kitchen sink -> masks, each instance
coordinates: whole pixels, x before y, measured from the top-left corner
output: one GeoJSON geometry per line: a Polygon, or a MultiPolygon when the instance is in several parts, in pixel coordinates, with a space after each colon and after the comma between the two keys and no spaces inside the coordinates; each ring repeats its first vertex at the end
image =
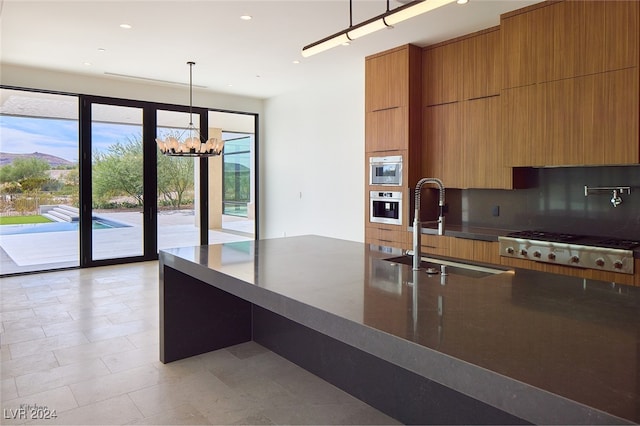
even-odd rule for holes
{"type": "MultiPolygon", "coordinates": [[[[481,278],[492,275],[499,274],[506,272],[508,270],[499,269],[476,265],[433,258],[427,257],[421,257],[420,267],[423,272],[428,273],[432,271],[435,275],[440,273],[442,265],[446,266],[446,273],[451,274],[460,275],[473,278],[481,278]]],[[[388,262],[413,266],[413,256],[408,255],[401,256],[383,259],[388,262]]]]}

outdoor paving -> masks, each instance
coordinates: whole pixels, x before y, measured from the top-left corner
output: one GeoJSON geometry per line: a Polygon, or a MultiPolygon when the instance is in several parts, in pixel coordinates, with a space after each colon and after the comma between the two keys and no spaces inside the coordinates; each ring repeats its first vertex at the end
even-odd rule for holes
{"type": "MultiPolygon", "coordinates": [[[[61,231],[26,234],[8,235],[0,235],[0,265],[2,274],[75,266],[79,265],[79,233],[75,231],[61,231]]],[[[117,213],[98,213],[99,216],[130,225],[129,227],[93,230],[93,260],[117,257],[138,256],[143,254],[143,241],[142,214],[135,212],[121,212],[117,213]]],[[[192,211],[170,212],[163,212],[158,215],[158,246],[160,250],[167,248],[199,245],[199,230],[195,225],[195,217],[192,211]]],[[[209,231],[209,244],[228,242],[253,240],[254,221],[241,218],[223,215],[223,229],[209,231]]]]}

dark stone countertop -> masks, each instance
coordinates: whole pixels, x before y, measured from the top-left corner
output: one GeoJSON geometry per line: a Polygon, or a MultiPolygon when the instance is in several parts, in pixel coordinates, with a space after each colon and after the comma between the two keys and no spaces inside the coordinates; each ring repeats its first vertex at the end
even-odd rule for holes
{"type": "Polygon", "coordinates": [[[377,251],[365,244],[316,236],[286,238],[171,249],[160,252],[161,264],[172,267],[304,325],[533,423],[540,424],[595,424],[638,423],[640,419],[640,288],[598,281],[518,269],[478,278],[450,273],[446,278],[414,271],[408,266],[383,260],[394,255],[377,251]]]}

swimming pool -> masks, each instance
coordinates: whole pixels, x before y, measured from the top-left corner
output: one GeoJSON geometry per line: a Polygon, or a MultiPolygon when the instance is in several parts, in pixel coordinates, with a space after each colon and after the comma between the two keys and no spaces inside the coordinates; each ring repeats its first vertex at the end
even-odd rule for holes
{"type": "MultiPolygon", "coordinates": [[[[4,225],[0,226],[0,235],[7,235],[26,234],[52,232],[73,231],[77,231],[79,227],[79,222],[50,222],[48,223],[25,224],[15,225],[4,225]]],[[[113,221],[100,217],[93,217],[92,222],[92,229],[96,230],[103,229],[130,227],[129,225],[113,221]]]]}

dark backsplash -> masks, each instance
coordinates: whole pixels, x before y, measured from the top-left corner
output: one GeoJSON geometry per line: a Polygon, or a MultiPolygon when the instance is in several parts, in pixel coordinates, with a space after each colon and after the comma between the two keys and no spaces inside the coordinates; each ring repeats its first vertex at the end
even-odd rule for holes
{"type": "MultiPolygon", "coordinates": [[[[471,189],[464,190],[446,189],[446,199],[448,210],[446,217],[446,224],[510,230],[538,230],[640,240],[640,166],[608,166],[606,167],[579,167],[527,169],[530,189],[506,190],[493,190],[471,189]],[[614,208],[610,201],[613,195],[610,191],[584,197],[584,185],[592,187],[626,186],[631,187],[631,193],[622,195],[623,203],[614,208]],[[499,209],[499,216],[493,216],[496,205],[499,209]]],[[[431,215],[435,199],[422,204],[428,216],[422,215],[423,220],[431,215]]],[[[426,197],[431,199],[435,194],[426,197]]]]}

